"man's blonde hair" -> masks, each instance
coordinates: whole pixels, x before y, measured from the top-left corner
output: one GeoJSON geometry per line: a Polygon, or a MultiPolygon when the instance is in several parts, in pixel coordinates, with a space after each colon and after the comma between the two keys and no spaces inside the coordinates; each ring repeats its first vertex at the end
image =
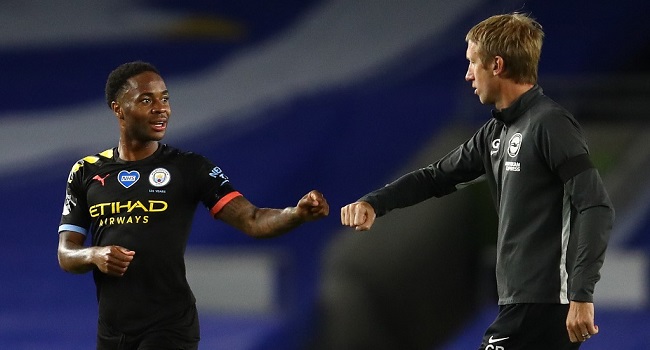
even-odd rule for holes
{"type": "Polygon", "coordinates": [[[466,41],[475,43],[478,47],[480,59],[485,68],[488,62],[497,56],[502,57],[504,62],[504,77],[511,79],[516,83],[525,83],[536,84],[538,76],[538,64],[540,57],[544,33],[540,24],[528,15],[519,13],[492,16],[475,25],[466,36],[466,41]]]}

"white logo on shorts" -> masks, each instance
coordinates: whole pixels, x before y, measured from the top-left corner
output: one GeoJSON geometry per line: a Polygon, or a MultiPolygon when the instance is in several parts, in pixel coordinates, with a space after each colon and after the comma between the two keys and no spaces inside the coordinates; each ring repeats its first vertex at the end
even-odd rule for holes
{"type": "Polygon", "coordinates": [[[489,340],[488,338],[488,343],[489,343],[485,348],[485,350],[506,350],[504,346],[494,345],[492,344],[496,343],[509,339],[509,337],[497,338],[492,337],[494,336],[490,336],[489,340]]]}

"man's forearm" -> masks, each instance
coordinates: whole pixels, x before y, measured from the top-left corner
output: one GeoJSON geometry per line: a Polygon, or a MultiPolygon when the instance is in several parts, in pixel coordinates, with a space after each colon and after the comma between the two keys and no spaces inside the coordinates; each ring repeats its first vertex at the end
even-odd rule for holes
{"type": "Polygon", "coordinates": [[[298,215],[296,207],[290,207],[282,209],[268,208],[258,208],[253,205],[243,197],[237,197],[227,204],[216,216],[218,218],[229,224],[250,236],[257,238],[268,238],[275,237],[287,232],[303,223],[305,221],[298,215]]]}
{"type": "Polygon", "coordinates": [[[257,238],[269,238],[281,235],[295,228],[304,223],[303,219],[297,214],[295,207],[289,207],[284,209],[260,208],[255,209],[254,214],[254,218],[250,227],[248,234],[257,238]]]}
{"type": "Polygon", "coordinates": [[[359,199],[370,204],[374,209],[378,217],[384,215],[394,209],[403,208],[417,204],[434,196],[438,197],[454,190],[452,189],[446,191],[439,187],[436,182],[432,179],[432,170],[429,168],[423,168],[404,175],[393,182],[385,186],[367,194],[359,199]]]}
{"type": "Polygon", "coordinates": [[[84,273],[92,270],[95,266],[92,261],[93,251],[93,247],[84,247],[70,241],[60,244],[57,255],[60,267],[67,272],[76,273],[84,273]]]}

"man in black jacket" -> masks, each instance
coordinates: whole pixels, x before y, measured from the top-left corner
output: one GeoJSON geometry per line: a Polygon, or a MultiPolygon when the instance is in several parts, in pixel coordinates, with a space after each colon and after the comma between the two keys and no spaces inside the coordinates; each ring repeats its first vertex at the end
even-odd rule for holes
{"type": "Polygon", "coordinates": [[[474,26],[466,36],[469,65],[465,78],[472,86],[481,103],[495,106],[491,118],[467,141],[433,164],[407,174],[341,209],[342,224],[363,231],[371,229],[376,218],[394,209],[407,207],[433,197],[439,197],[452,193],[465,184],[480,179],[487,181],[499,216],[496,275],[500,309],[498,317],[485,333],[480,349],[577,349],[581,343],[599,332],[594,322],[593,293],[603,261],[614,217],[613,208],[598,172],[590,161],[589,152],[580,126],[570,113],[546,96],[537,84],[537,69],[544,34],[540,24],[526,15],[514,13],[491,17],[474,26]]]}

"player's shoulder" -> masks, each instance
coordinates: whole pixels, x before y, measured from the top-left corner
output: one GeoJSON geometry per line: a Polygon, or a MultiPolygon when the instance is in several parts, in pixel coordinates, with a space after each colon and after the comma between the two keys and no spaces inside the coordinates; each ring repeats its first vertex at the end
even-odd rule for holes
{"type": "Polygon", "coordinates": [[[535,107],[531,114],[530,123],[527,129],[530,134],[535,135],[534,139],[539,141],[548,140],[555,142],[558,140],[565,140],[563,142],[570,139],[583,138],[580,124],[571,112],[555,101],[545,96],[535,107]]]}
{"type": "Polygon", "coordinates": [[[565,108],[550,98],[546,98],[539,104],[536,107],[533,111],[533,124],[543,129],[560,129],[572,126],[577,126],[578,123],[574,116],[565,108]]]}
{"type": "Polygon", "coordinates": [[[111,148],[95,154],[85,156],[77,161],[75,164],[81,166],[89,164],[95,164],[99,165],[105,163],[114,161],[115,148],[111,148]]]}
{"type": "Polygon", "coordinates": [[[109,163],[114,161],[115,148],[111,148],[95,154],[85,156],[74,163],[71,169],[69,176],[69,182],[73,177],[73,176],[81,170],[90,166],[94,167],[98,167],[106,163],[109,163]]]}
{"type": "Polygon", "coordinates": [[[529,107],[530,112],[540,121],[545,122],[552,122],[559,119],[557,117],[566,118],[573,118],[572,114],[565,108],[553,99],[548,96],[544,94],[540,93],[533,101],[529,107]]]}
{"type": "Polygon", "coordinates": [[[180,162],[203,162],[208,159],[204,156],[194,152],[181,149],[165,144],[162,145],[163,148],[161,154],[164,157],[168,158],[173,159],[180,162]]]}

